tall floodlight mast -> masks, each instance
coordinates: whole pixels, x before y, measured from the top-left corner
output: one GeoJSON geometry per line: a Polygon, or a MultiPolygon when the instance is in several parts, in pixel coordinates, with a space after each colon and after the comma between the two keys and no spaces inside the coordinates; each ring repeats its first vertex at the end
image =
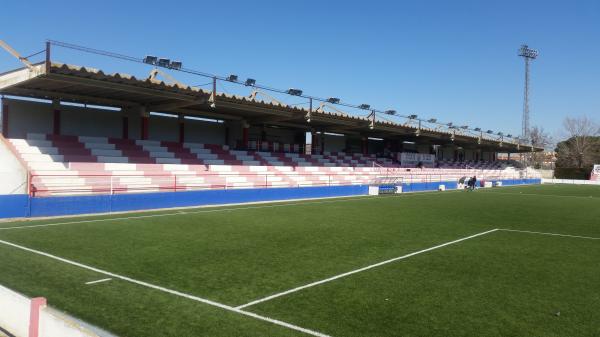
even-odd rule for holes
{"type": "Polygon", "coordinates": [[[527,141],[530,141],[529,114],[529,99],[530,65],[530,61],[536,59],[539,54],[537,50],[531,49],[527,45],[523,44],[519,50],[519,56],[524,58],[525,64],[525,76],[524,99],[523,107],[522,124],[522,138],[527,141]]]}

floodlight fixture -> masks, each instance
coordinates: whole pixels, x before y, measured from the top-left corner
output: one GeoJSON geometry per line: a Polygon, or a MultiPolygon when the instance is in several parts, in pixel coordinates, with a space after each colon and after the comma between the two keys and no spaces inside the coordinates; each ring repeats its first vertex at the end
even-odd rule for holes
{"type": "Polygon", "coordinates": [[[396,114],[396,110],[390,109],[391,110],[387,110],[383,113],[390,115],[394,115],[396,114]]]}
{"type": "Polygon", "coordinates": [[[158,61],[157,65],[161,67],[165,67],[165,68],[169,67],[170,63],[170,59],[164,58],[159,58],[158,61]]]}
{"type": "Polygon", "coordinates": [[[531,59],[536,59],[539,54],[540,53],[536,50],[529,48],[528,45],[524,44],[525,45],[521,45],[521,47],[519,50],[519,56],[520,56],[531,59]]]}
{"type": "Polygon", "coordinates": [[[505,137],[512,138],[512,134],[507,134],[509,135],[505,135],[507,136],[505,137]]]}
{"type": "Polygon", "coordinates": [[[334,104],[336,104],[340,103],[340,98],[332,97],[331,97],[327,99],[327,102],[334,104]]]}
{"type": "Polygon", "coordinates": [[[494,132],[491,130],[490,130],[485,131],[489,134],[493,134],[494,132]]]}
{"type": "Polygon", "coordinates": [[[287,93],[290,95],[297,96],[301,96],[303,92],[304,91],[297,89],[291,88],[287,90],[287,93]]]}
{"type": "Polygon", "coordinates": [[[418,116],[419,115],[413,114],[412,114],[408,116],[408,119],[416,119],[418,116]]]}
{"type": "Polygon", "coordinates": [[[370,105],[368,104],[362,104],[358,106],[359,109],[363,109],[366,110],[370,109],[370,105]]]}
{"type": "Polygon", "coordinates": [[[503,133],[502,132],[498,132],[497,135],[499,136],[503,136],[503,133]]]}
{"type": "Polygon", "coordinates": [[[158,59],[156,56],[148,55],[146,55],[143,60],[143,62],[148,64],[155,65],[157,63],[158,59]]]}
{"type": "Polygon", "coordinates": [[[233,74],[230,74],[226,79],[227,81],[232,82],[237,82],[238,80],[238,76],[233,74]]]}
{"type": "Polygon", "coordinates": [[[468,129],[468,125],[465,125],[461,126],[461,128],[467,130],[468,129]]]}
{"type": "Polygon", "coordinates": [[[171,61],[169,67],[169,68],[177,70],[180,70],[182,67],[182,62],[180,61],[171,61]]]}
{"type": "Polygon", "coordinates": [[[437,121],[437,119],[436,118],[432,118],[430,119],[426,122],[432,123],[436,123],[437,121]]]}
{"type": "Polygon", "coordinates": [[[245,81],[245,85],[248,86],[254,86],[256,84],[256,80],[251,78],[249,78],[245,81]]]}
{"type": "Polygon", "coordinates": [[[453,123],[451,122],[449,123],[446,124],[446,125],[451,128],[453,127],[453,123]]]}
{"type": "Polygon", "coordinates": [[[473,130],[475,131],[479,131],[477,132],[481,131],[481,128],[478,127],[473,130]]]}

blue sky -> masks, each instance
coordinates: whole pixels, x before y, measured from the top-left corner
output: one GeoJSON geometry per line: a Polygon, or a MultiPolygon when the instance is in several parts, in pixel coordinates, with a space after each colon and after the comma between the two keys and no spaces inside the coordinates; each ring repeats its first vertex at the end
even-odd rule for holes
{"type": "MultiPolygon", "coordinates": [[[[3,3],[0,15],[1,38],[26,55],[43,49],[45,39],[54,39],[139,56],[150,54],[183,60],[185,67],[221,75],[238,74],[240,78],[253,77],[261,84],[281,88],[302,88],[306,94],[326,97],[334,96],[351,103],[368,103],[379,109],[394,109],[405,115],[411,114],[516,134],[520,134],[523,93],[523,63],[516,51],[523,42],[540,51],[540,57],[532,65],[531,124],[543,126],[550,134],[558,134],[564,117],[584,115],[600,120],[600,1],[324,1],[166,1],[153,3],[138,1],[37,1],[3,3]]],[[[140,75],[151,70],[143,66],[56,49],[54,59],[65,62],[140,75]]],[[[20,65],[3,51],[0,55],[0,72],[20,65]]],[[[207,80],[174,74],[187,84],[204,84],[207,80]]],[[[223,86],[219,89],[237,92],[235,88],[223,86]]],[[[287,103],[298,102],[291,97],[287,103]]]]}

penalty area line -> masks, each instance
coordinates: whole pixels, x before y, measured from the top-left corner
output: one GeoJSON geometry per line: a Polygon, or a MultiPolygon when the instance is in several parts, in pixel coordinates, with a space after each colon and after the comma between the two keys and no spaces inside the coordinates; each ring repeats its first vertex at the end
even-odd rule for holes
{"type": "Polygon", "coordinates": [[[84,284],[89,285],[105,282],[110,281],[113,279],[111,278],[106,278],[104,279],[103,279],[87,282],[84,284]]]}
{"type": "Polygon", "coordinates": [[[494,229],[461,238],[428,248],[390,259],[361,268],[337,275],[301,286],[278,293],[235,307],[237,309],[241,309],[264,302],[283,296],[300,291],[301,290],[316,286],[336,280],[345,277],[384,265],[411,257],[457,243],[484,235],[497,231],[499,229],[494,229]]]}
{"type": "Polygon", "coordinates": [[[555,236],[573,238],[585,239],[596,240],[600,240],[600,237],[595,237],[583,236],[566,234],[554,233],[545,232],[531,231],[526,230],[504,229],[497,229],[500,231],[515,232],[522,233],[535,234],[542,235],[555,236]]]}
{"type": "Polygon", "coordinates": [[[257,314],[252,312],[246,311],[221,303],[160,286],[121,275],[110,272],[67,259],[44,252],[6,241],[0,239],[0,244],[2,244],[49,258],[74,266],[108,276],[115,279],[118,279],[173,295],[199,302],[242,315],[250,317],[276,325],[317,337],[332,337],[323,333],[305,328],[282,321],[257,314]]]}

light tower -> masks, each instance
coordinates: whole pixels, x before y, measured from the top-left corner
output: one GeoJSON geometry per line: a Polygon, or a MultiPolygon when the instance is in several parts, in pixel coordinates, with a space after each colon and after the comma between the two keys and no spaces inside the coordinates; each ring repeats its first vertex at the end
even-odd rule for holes
{"type": "Polygon", "coordinates": [[[523,57],[525,62],[525,77],[524,100],[523,106],[522,125],[522,138],[527,141],[530,135],[529,120],[529,92],[530,72],[529,68],[530,66],[530,61],[536,59],[539,54],[537,50],[531,49],[527,45],[523,44],[519,50],[519,56],[523,57]]]}

